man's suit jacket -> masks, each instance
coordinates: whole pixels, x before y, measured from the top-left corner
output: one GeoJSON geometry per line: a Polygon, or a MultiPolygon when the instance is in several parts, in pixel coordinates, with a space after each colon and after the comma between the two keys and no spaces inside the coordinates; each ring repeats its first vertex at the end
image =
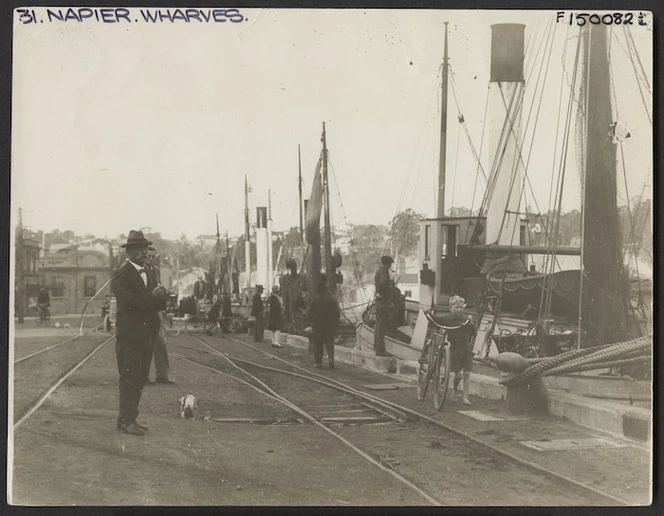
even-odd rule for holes
{"type": "Polygon", "coordinates": [[[160,320],[157,312],[166,308],[166,300],[160,300],[150,292],[158,285],[154,274],[150,269],[146,268],[148,283],[146,287],[138,271],[130,262],[126,261],[115,273],[111,285],[111,289],[117,300],[116,336],[123,339],[146,341],[156,335],[159,330],[160,320]]]}

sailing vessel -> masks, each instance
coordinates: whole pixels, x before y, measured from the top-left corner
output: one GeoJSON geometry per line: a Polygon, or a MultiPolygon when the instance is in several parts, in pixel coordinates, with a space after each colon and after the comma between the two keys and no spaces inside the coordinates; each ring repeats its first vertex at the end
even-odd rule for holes
{"type": "MultiPolygon", "coordinates": [[[[332,251],[332,229],[330,217],[330,199],[328,173],[328,160],[327,137],[325,122],[323,122],[321,139],[322,147],[312,180],[311,194],[309,200],[302,202],[302,181],[300,151],[298,146],[298,182],[300,213],[300,233],[302,237],[302,245],[307,247],[305,251],[300,250],[301,264],[299,274],[297,270],[297,261],[292,256],[287,262],[288,274],[282,275],[280,279],[286,310],[286,318],[289,322],[289,331],[296,334],[304,334],[306,306],[316,291],[324,270],[327,288],[343,306],[342,291],[337,287],[344,281],[339,269],[343,263],[341,253],[332,251]],[[321,216],[323,231],[321,235],[321,216]],[[304,203],[304,213],[301,209],[304,203]]],[[[355,325],[343,315],[337,330],[337,344],[355,335],[355,325]]]]}
{"type": "MultiPolygon", "coordinates": [[[[485,358],[502,351],[516,351],[528,357],[551,356],[570,349],[624,341],[648,331],[647,323],[635,321],[629,302],[628,281],[624,268],[616,189],[617,148],[622,141],[615,128],[619,126],[612,117],[612,90],[607,49],[608,28],[599,24],[580,29],[568,105],[563,107],[568,113],[555,188],[554,219],[549,221],[543,246],[530,243],[529,223],[533,214],[521,209],[528,178],[523,149],[522,122],[525,84],[523,67],[525,24],[498,24],[492,26],[489,102],[490,167],[481,206],[476,215],[465,217],[445,216],[448,61],[447,28],[445,23],[437,218],[420,220],[419,260],[421,264],[419,304],[407,303],[409,325],[386,339],[386,349],[399,358],[413,360],[418,359],[425,335],[417,329],[424,321],[423,310],[445,312],[451,295],[463,296],[478,327],[474,348],[477,357],[485,358]],[[576,139],[583,169],[581,241],[579,247],[562,247],[557,239],[566,159],[573,131],[572,112],[577,104],[576,139]],[[556,269],[560,256],[578,257],[578,268],[567,270],[556,269]],[[536,256],[543,266],[538,272],[534,264],[536,256]]],[[[358,347],[373,349],[373,328],[367,319],[357,330],[358,347]]]]}

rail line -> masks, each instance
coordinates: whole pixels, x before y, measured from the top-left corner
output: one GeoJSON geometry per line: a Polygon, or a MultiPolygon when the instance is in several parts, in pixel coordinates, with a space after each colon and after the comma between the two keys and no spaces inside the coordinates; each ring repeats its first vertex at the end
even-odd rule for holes
{"type": "MultiPolygon", "coordinates": [[[[331,383],[324,377],[320,379],[309,376],[271,367],[244,359],[234,357],[222,352],[211,346],[201,338],[193,336],[202,343],[212,353],[227,359],[231,359],[235,362],[246,364],[261,369],[304,379],[350,395],[360,400],[363,404],[368,405],[373,409],[396,421],[403,422],[408,422],[414,420],[411,416],[385,402],[379,398],[372,398],[341,383],[331,383]]],[[[206,351],[200,349],[178,344],[179,346],[197,350],[198,351],[206,351]]]]}
{"type": "MultiPolygon", "coordinates": [[[[449,425],[409,408],[368,393],[360,391],[339,381],[310,371],[278,356],[222,333],[221,337],[246,347],[301,371],[307,374],[301,375],[288,371],[252,363],[255,366],[286,374],[293,375],[330,386],[334,385],[344,391],[358,396],[372,402],[388,407],[414,419],[430,423],[485,448],[489,449],[515,463],[542,474],[552,477],[603,498],[612,504],[631,506],[629,501],[582,483],[568,476],[545,468],[527,460],[521,458],[511,453],[492,446],[449,425]]],[[[191,334],[198,340],[217,352],[222,353],[210,346],[201,337],[191,334]]],[[[234,360],[239,362],[242,360],[230,357],[234,360]]]]}
{"type": "Polygon", "coordinates": [[[83,337],[99,329],[100,328],[96,327],[82,334],[78,334],[73,337],[47,347],[41,350],[21,358],[14,361],[14,365],[18,364],[43,353],[56,348],[62,345],[73,341],[83,337]]]}
{"type": "MultiPolygon", "coordinates": [[[[441,506],[444,504],[427,493],[415,484],[392,469],[385,466],[355,445],[311,414],[286,398],[280,395],[260,379],[235,363],[235,359],[231,359],[227,354],[214,350],[221,356],[227,360],[230,365],[258,383],[260,387],[235,376],[224,372],[218,369],[192,360],[177,354],[171,353],[171,355],[238,381],[249,386],[256,391],[277,401],[299,414],[307,420],[320,428],[340,441],[366,460],[394,478],[398,481],[416,492],[431,504],[437,506],[441,506]]],[[[203,340],[196,338],[207,345],[203,340]]],[[[206,351],[198,349],[198,351],[206,351]]]]}
{"type": "Polygon", "coordinates": [[[105,344],[116,336],[112,335],[96,347],[81,360],[72,366],[65,374],[52,384],[46,391],[28,410],[19,420],[14,423],[13,428],[15,430],[22,424],[43,405],[43,404],[59,386],[77,370],[105,344]]]}

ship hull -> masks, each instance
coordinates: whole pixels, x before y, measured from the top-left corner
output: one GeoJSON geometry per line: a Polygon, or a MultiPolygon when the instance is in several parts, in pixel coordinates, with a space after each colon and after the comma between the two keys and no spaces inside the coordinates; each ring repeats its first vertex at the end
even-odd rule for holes
{"type": "Polygon", "coordinates": [[[543,292],[551,291],[551,301],[550,314],[565,317],[578,317],[579,308],[580,270],[566,270],[549,275],[539,275],[520,278],[493,279],[489,280],[488,290],[489,295],[502,298],[501,311],[521,315],[527,318],[536,318],[544,299],[543,292]]]}

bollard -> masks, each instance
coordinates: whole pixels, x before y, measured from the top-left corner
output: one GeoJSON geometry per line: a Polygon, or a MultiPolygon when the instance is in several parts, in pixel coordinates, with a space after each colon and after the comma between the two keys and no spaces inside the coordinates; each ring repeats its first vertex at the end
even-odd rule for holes
{"type": "Polygon", "coordinates": [[[548,396],[546,387],[542,379],[538,377],[519,385],[507,387],[507,394],[505,398],[504,405],[505,410],[511,414],[544,414],[548,412],[548,396]]]}
{"type": "MultiPolygon", "coordinates": [[[[507,387],[507,394],[505,398],[504,407],[507,412],[513,414],[543,414],[548,412],[548,397],[546,388],[542,378],[538,377],[518,385],[507,387]]],[[[502,352],[494,359],[498,368],[505,373],[519,373],[528,367],[528,361],[519,354],[510,352],[502,352]]]]}

